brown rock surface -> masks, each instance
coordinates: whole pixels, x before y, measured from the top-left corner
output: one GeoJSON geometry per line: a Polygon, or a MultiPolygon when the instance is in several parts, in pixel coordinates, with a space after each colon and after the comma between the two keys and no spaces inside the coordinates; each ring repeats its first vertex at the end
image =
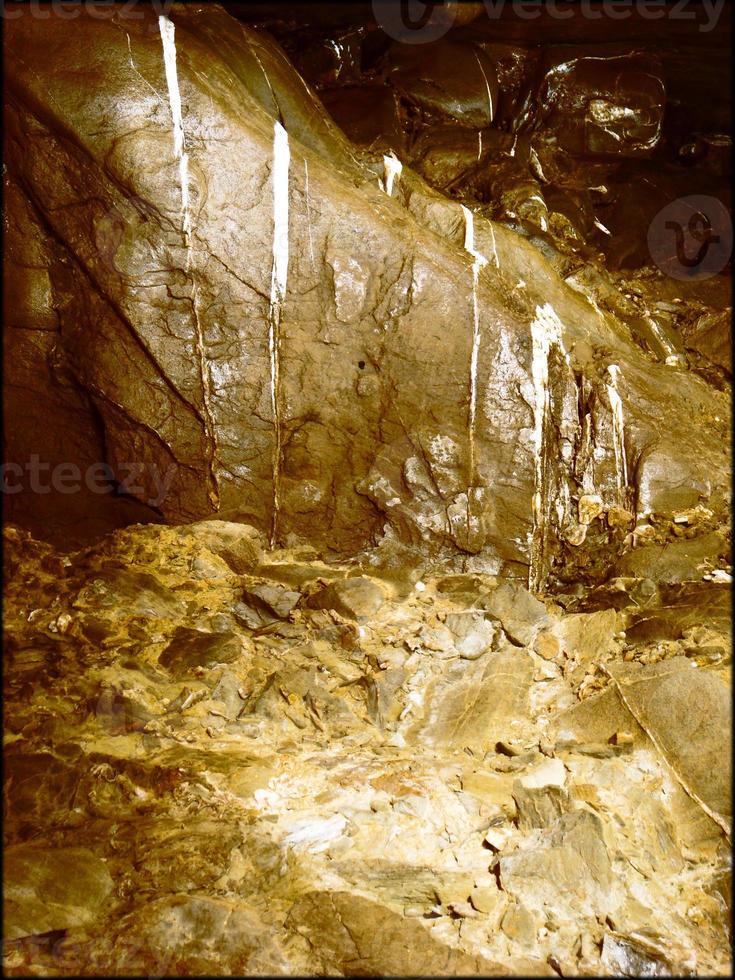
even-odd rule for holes
{"type": "Polygon", "coordinates": [[[697,665],[684,658],[674,658],[663,663],[642,666],[617,664],[607,668],[615,681],[621,698],[664,756],[688,793],[730,834],[732,810],[732,778],[730,753],[722,753],[721,737],[732,731],[731,698],[726,685],[713,674],[694,670],[697,665]]]}
{"type": "MultiPolygon", "coordinates": [[[[575,548],[571,497],[580,495],[593,448],[595,488],[609,507],[635,500],[639,511],[665,514],[701,501],[720,511],[728,482],[721,431],[708,420],[727,417],[721,395],[690,374],[644,358],[622,323],[580,298],[525,239],[477,214],[474,244],[488,259],[476,283],[482,336],[475,370],[473,359],[471,256],[462,248],[465,216],[405,169],[388,200],[376,181],[374,162],[352,149],[274,43],[218,11],[181,7],[172,11],[190,199],[184,210],[160,33],[151,15],[125,24],[86,16],[60,22],[51,42],[41,44],[40,22],[26,15],[9,22],[6,181],[9,187],[11,262],[18,235],[38,243],[24,268],[36,269],[21,329],[8,330],[12,364],[32,363],[45,398],[83,400],[77,423],[65,426],[63,457],[82,466],[103,448],[109,476],[173,522],[235,512],[282,542],[304,540],[345,554],[376,539],[387,522],[403,540],[482,554],[487,564],[521,570],[537,588],[545,579],[566,535],[575,548]],[[274,118],[281,118],[290,142],[288,276],[274,370],[270,355],[274,118]],[[619,365],[627,476],[616,453],[608,364],[619,365]],[[548,360],[550,401],[543,410],[532,378],[534,357],[548,360]],[[670,389],[668,427],[659,427],[655,404],[670,389]],[[54,371],[40,343],[54,326],[54,371]],[[94,77],[98,100],[86,100],[82,80],[94,77]],[[534,519],[530,502],[537,491],[542,499],[534,519]],[[36,332],[40,340],[20,354],[36,332]]],[[[47,425],[15,424],[25,410],[26,389],[20,380],[6,406],[14,433],[8,455],[19,460],[46,449],[39,435],[60,412],[46,412],[47,425]]],[[[71,497],[98,506],[108,498],[85,493],[71,497]]],[[[408,88],[403,66],[389,78],[408,88]]],[[[29,500],[9,497],[20,514],[29,500]]]]}
{"type": "Polygon", "coordinates": [[[728,206],[724,35],[682,18],[605,20],[517,16],[519,6],[444,3],[424,11],[429,41],[417,45],[385,4],[181,4],[69,8],[6,5],[5,287],[4,646],[4,973],[9,976],[730,975],[731,680],[730,409],[728,206]],[[706,269],[664,255],[667,206],[692,193],[721,202],[706,269]]]}

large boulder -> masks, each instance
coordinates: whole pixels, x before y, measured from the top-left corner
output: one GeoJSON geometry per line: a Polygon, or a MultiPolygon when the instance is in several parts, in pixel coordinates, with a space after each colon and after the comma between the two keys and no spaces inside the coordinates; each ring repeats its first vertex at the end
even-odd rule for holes
{"type": "MultiPolygon", "coordinates": [[[[343,136],[275,43],[214,7],[180,6],[159,23],[150,9],[135,20],[86,12],[49,30],[29,12],[8,21],[6,143],[9,267],[15,286],[17,317],[7,329],[6,354],[14,372],[6,401],[9,459],[19,465],[35,452],[52,463],[73,460],[84,474],[96,459],[107,465],[116,494],[103,500],[145,508],[149,519],[183,522],[235,514],[284,545],[304,541],[342,555],[375,543],[387,531],[429,550],[480,554],[483,570],[508,572],[541,589],[556,559],[600,551],[600,536],[579,525],[575,497],[597,492],[605,506],[663,515],[702,502],[718,513],[728,493],[726,396],[685,371],[655,360],[633,343],[627,327],[570,289],[529,241],[444,199],[406,168],[361,154],[343,136]]],[[[41,500],[69,506],[104,499],[83,485],[77,495],[54,489],[41,500]]],[[[7,498],[29,524],[38,498],[23,491],[7,498]]]]}

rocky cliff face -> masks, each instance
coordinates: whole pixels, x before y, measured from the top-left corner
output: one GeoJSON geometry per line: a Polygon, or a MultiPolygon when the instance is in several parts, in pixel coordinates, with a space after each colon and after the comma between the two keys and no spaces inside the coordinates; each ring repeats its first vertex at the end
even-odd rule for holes
{"type": "Polygon", "coordinates": [[[674,24],[668,48],[649,31],[604,37],[576,26],[541,34],[484,16],[482,4],[445,5],[431,13],[435,39],[411,46],[359,9],[284,13],[267,5],[190,5],[90,12],[48,23],[19,7],[6,22],[5,258],[6,752],[6,968],[12,975],[166,973],[173,975],[655,975],[728,973],[729,705],[730,328],[727,105],[700,96],[718,58],[704,65],[702,40],[674,24]]]}
{"type": "MultiPolygon", "coordinates": [[[[46,40],[42,24],[27,16],[14,21],[8,59],[7,168],[10,280],[22,300],[10,308],[10,456],[22,461],[33,451],[76,463],[104,460],[115,482],[171,522],[235,513],[284,545],[308,542],[337,554],[353,553],[389,535],[436,552],[475,554],[485,571],[506,571],[542,588],[556,559],[600,550],[599,535],[587,535],[579,498],[599,496],[604,513],[616,507],[627,530],[654,513],[664,520],[697,504],[721,516],[729,486],[726,397],[685,366],[681,343],[645,315],[633,319],[596,301],[605,276],[588,287],[564,276],[515,230],[432,189],[407,167],[350,144],[272,40],[219,11],[184,8],[161,27],[152,15],[139,21],[77,19],[46,40]]],[[[547,73],[539,91],[545,110],[512,152],[543,173],[577,150],[603,155],[625,139],[623,157],[635,157],[656,141],[664,97],[661,79],[634,57],[618,57],[598,78],[581,60],[547,73]],[[612,98],[635,105],[637,124],[620,129],[612,98]],[[581,93],[600,118],[591,129],[575,106],[581,93]]],[[[388,78],[427,113],[445,109],[461,54],[442,42],[435,101],[416,87],[416,64],[394,56],[388,78]]],[[[462,89],[451,112],[472,139],[504,136],[489,124],[462,89]]],[[[483,51],[465,88],[497,74],[505,63],[483,51]]],[[[522,202],[548,209],[541,195],[524,192],[522,202]]],[[[623,537],[607,534],[604,546],[619,552],[623,537]]],[[[419,152],[420,169],[431,177],[428,150],[419,152]]],[[[483,89],[483,112],[494,108],[492,89],[483,89]]],[[[506,175],[504,202],[517,184],[506,175]]]]}

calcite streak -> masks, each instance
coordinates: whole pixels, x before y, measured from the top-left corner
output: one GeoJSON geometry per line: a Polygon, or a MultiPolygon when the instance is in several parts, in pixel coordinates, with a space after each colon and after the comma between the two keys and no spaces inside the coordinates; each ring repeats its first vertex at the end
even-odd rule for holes
{"type": "Polygon", "coordinates": [[[403,167],[401,162],[393,153],[384,155],[383,159],[384,167],[384,171],[383,188],[388,196],[392,198],[394,184],[400,177],[403,167]]]}
{"type": "Polygon", "coordinates": [[[484,81],[488,99],[490,114],[490,118],[492,122],[494,115],[494,104],[488,79],[478,54],[475,51],[475,57],[484,81]]]}
{"type": "Polygon", "coordinates": [[[612,412],[613,442],[616,465],[616,479],[619,492],[623,494],[628,484],[628,478],[624,436],[624,417],[622,401],[617,388],[620,369],[618,365],[612,364],[607,368],[610,381],[606,386],[612,412]]]}
{"type": "Polygon", "coordinates": [[[477,378],[481,333],[479,317],[478,294],[478,282],[480,269],[487,264],[487,258],[474,247],[474,215],[466,206],[462,205],[465,222],[465,234],[464,247],[473,257],[472,271],[473,335],[470,364],[470,398],[468,424],[469,454],[469,484],[474,486],[476,479],[475,440],[477,401],[477,378]]]}
{"type": "Polygon", "coordinates": [[[307,221],[310,258],[313,271],[316,269],[316,265],[314,253],[313,236],[312,230],[310,198],[308,161],[304,158],[304,187],[307,221]]]}
{"type": "Polygon", "coordinates": [[[271,283],[268,338],[270,365],[270,391],[275,441],[273,457],[273,513],[270,537],[271,547],[275,543],[280,503],[281,431],[279,399],[280,373],[280,331],[283,303],[286,295],[289,254],[289,179],[290,153],[288,135],[282,124],[276,120],[274,127],[272,174],[273,218],[273,259],[271,283]]]}
{"type": "Polygon", "coordinates": [[[182,224],[186,248],[186,271],[192,281],[191,300],[195,326],[195,338],[203,400],[205,435],[208,447],[210,474],[212,485],[208,493],[209,500],[215,510],[219,509],[219,488],[215,468],[215,459],[217,450],[216,423],[211,407],[212,385],[198,305],[198,287],[193,268],[194,262],[192,238],[192,220],[190,199],[188,157],[186,152],[181,100],[176,61],[175,25],[162,14],[159,18],[159,29],[162,43],[165,71],[174,136],[174,154],[178,162],[181,198],[182,224]]]}
{"type": "Polygon", "coordinates": [[[529,588],[533,591],[539,591],[543,584],[543,564],[548,523],[548,483],[549,447],[547,443],[547,430],[551,415],[551,402],[549,386],[549,359],[552,349],[556,347],[567,360],[562,338],[563,326],[552,306],[547,303],[542,307],[536,306],[536,315],[531,324],[532,348],[531,370],[534,390],[534,420],[533,439],[534,461],[534,493],[532,502],[533,520],[529,561],[529,588]]]}

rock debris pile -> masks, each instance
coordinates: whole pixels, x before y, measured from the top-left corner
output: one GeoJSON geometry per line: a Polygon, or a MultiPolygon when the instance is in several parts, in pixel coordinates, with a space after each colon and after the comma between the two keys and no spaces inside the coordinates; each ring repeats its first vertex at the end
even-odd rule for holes
{"type": "Polygon", "coordinates": [[[286,975],[710,975],[728,972],[730,785],[730,589],[711,574],[684,572],[674,549],[665,549],[646,577],[632,570],[585,594],[535,598],[521,583],[483,574],[433,571],[382,549],[327,565],[308,549],[268,552],[257,532],[247,526],[208,521],[183,527],[134,526],[67,555],[13,527],[6,529],[5,747],[6,751],[5,958],[7,975],[253,974],[286,975]]]}

